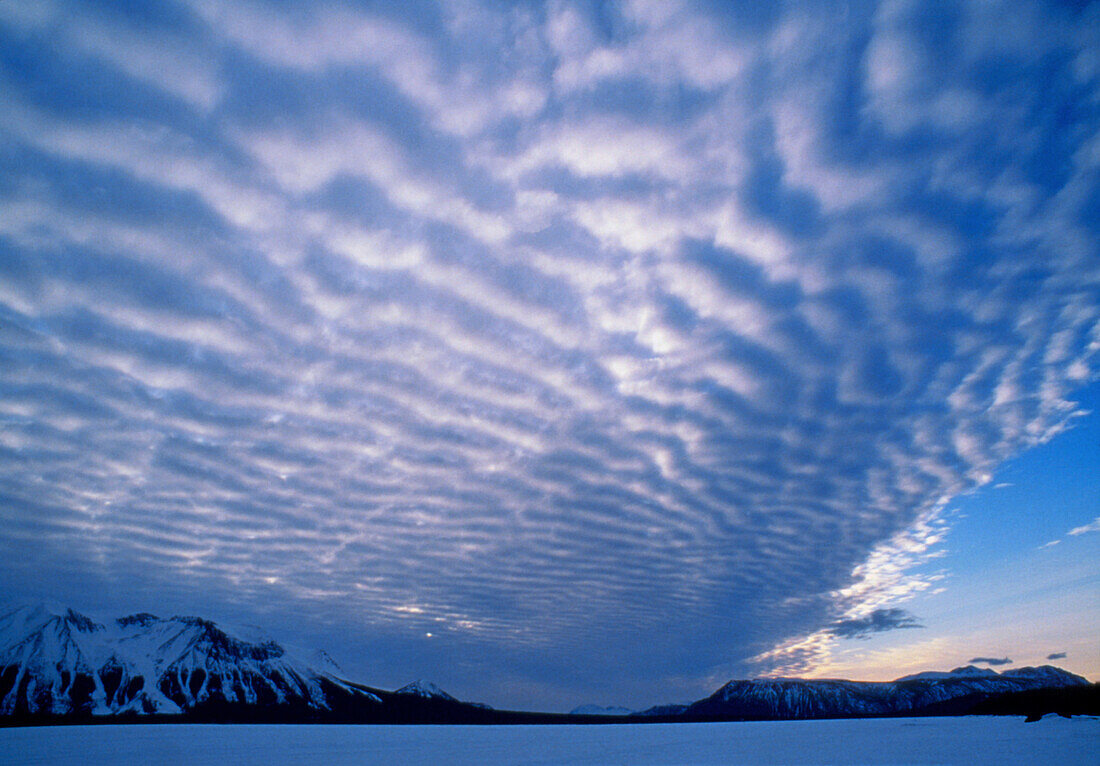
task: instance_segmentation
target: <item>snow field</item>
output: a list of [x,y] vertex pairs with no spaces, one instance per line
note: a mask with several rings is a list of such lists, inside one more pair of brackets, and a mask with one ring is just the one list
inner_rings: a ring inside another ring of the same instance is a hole
[[705,765],[710,764],[956,764],[1002,766],[1009,764],[1093,765],[1100,763],[1100,720],[1093,718],[1060,719],[1052,716],[1028,725],[1019,717],[928,718],[686,724],[571,726],[381,726],[107,725],[0,729],[0,762],[13,765],[110,763],[114,766],[145,764],[231,764],[235,766],[381,764],[387,766],[512,764],[520,766],[555,764]]

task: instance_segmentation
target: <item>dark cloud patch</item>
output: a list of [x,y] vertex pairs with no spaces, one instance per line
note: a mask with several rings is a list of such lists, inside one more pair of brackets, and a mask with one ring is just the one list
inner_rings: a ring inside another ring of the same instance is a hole
[[968,660],[968,664],[983,664],[991,666],[1001,666],[1014,663],[1012,659],[1008,658],[975,657]]
[[920,628],[924,627],[916,617],[903,609],[895,608],[875,610],[865,617],[842,620],[835,622],[828,627],[829,631],[839,637],[865,639],[876,633],[899,629]]
[[1066,652],[1055,652],[1050,654],[1045,658],[1048,660],[1053,660],[1064,659],[1068,656]]

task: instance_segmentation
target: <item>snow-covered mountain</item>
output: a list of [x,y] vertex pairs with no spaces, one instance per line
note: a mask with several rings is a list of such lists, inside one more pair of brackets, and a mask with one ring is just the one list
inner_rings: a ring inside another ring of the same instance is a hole
[[157,713],[173,715],[211,705],[289,706],[320,711],[328,711],[334,698],[381,702],[378,697],[339,678],[291,654],[271,639],[248,642],[232,636],[213,623],[197,617],[160,618],[144,612],[101,623],[74,611],[37,605],[19,608],[0,615],[0,715]]
[[[31,606],[0,613],[0,718],[39,721],[60,717],[168,714],[183,720],[252,721],[324,721],[350,723],[561,723],[560,715],[496,711],[484,705],[461,702],[429,681],[416,681],[392,693],[343,680],[333,662],[323,653],[303,658],[267,637],[237,630],[235,635],[198,616],[161,618],[144,612],[101,623],[67,608]],[[836,680],[768,679],[731,681],[709,697],[686,706],[669,704],[634,714],[624,709],[587,706],[574,710],[575,714],[617,716],[626,721],[648,718],[691,720],[778,719],[962,713],[1001,694],[1091,686],[1085,679],[1052,666],[1018,668],[1000,673],[970,666],[943,673],[922,673],[883,683]]]
[[396,690],[392,694],[408,697],[414,697],[424,700],[449,702],[477,708],[483,710],[493,710],[490,706],[483,703],[460,701],[430,681],[419,679]]
[[396,690],[394,694],[415,696],[427,699],[439,699],[458,702],[457,699],[443,690],[433,683],[422,679],[418,679]]
[[960,667],[948,672],[938,671],[928,671],[902,677],[895,680],[895,683],[913,680],[925,680],[948,679],[964,677],[998,677],[999,675],[996,671],[986,668],[981,668],[973,665],[969,665],[964,667]]
[[891,682],[861,682],[841,680],[765,679],[731,681],[707,698],[693,703],[681,715],[692,717],[783,719],[893,715],[933,710],[952,700],[980,697],[1035,689],[1089,685],[1086,679],[1052,666],[1018,668],[1000,673],[967,665],[947,673],[929,672],[901,678]]

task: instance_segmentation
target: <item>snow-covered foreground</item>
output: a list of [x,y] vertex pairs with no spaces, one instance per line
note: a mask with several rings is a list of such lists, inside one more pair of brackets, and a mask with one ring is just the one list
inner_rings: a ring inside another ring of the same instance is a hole
[[327,726],[157,725],[29,728],[0,730],[0,762],[15,764],[209,764],[330,764],[601,764],[997,764],[1096,764],[1100,746],[1100,720],[1092,718],[1061,719],[1053,716],[1028,725],[1020,718],[988,717],[809,721],[701,724],[578,726]]

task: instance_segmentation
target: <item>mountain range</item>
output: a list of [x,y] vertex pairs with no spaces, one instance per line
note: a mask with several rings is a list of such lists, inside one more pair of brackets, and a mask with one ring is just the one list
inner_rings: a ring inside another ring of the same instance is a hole
[[232,635],[211,621],[196,617],[161,618],[144,612],[101,623],[70,609],[34,605],[0,614],[0,724],[106,721],[187,721],[401,723],[587,723],[825,718],[966,713],[982,704],[1000,710],[1011,703],[990,701],[1021,693],[1059,694],[1070,688],[1094,701],[1096,687],[1083,678],[1051,666],[997,672],[971,666],[904,677],[891,682],[862,682],[839,680],[767,679],[731,681],[711,695],[688,705],[665,705],[634,713],[625,709],[584,706],[567,715],[492,710],[488,705],[460,701],[428,681],[416,681],[393,692],[342,679],[338,667],[323,652],[303,657],[256,631],[246,637]]
[[[1037,689],[1086,686],[1090,683],[1085,679],[1053,666],[1024,667],[1000,673],[967,665],[946,673],[932,672],[903,677],[889,682],[867,682],[827,679],[775,678],[731,681],[706,698],[686,706],[674,715],[696,719],[749,720],[777,720],[929,714],[935,712],[965,712],[948,704],[954,701],[969,704],[995,696]],[[665,706],[641,712],[650,715],[667,716],[669,711]]]

